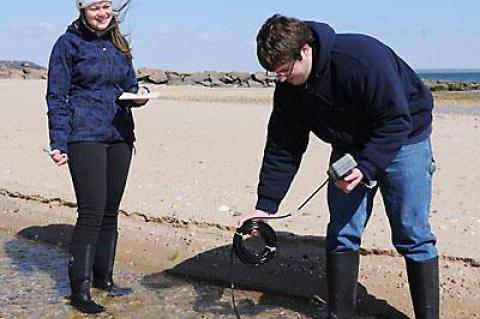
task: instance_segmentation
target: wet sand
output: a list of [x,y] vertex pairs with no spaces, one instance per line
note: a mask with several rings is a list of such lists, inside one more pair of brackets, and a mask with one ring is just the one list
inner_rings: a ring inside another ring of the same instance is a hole
[[[68,297],[70,293],[67,271],[68,254],[53,246],[36,243],[0,230],[0,275],[2,282],[0,289],[0,318],[68,318],[72,319],[91,318],[118,318],[133,319],[142,318],[146,319],[163,318],[179,319],[216,318],[225,319],[232,318],[231,290],[201,282],[189,282],[161,273],[147,274],[124,270],[116,272],[116,279],[119,285],[133,288],[135,294],[114,298],[99,290],[92,288],[92,296],[95,301],[105,306],[106,312],[95,316],[83,314],[70,307]],[[237,305],[240,312],[259,319],[290,318],[306,319],[323,313],[310,304],[289,301],[284,298],[266,298],[258,293],[237,292]]]
[[[198,318],[199,313],[208,318],[234,318],[231,302],[231,274],[230,255],[232,232],[210,225],[176,222],[172,220],[160,220],[147,222],[139,215],[127,217],[123,213],[120,222],[120,238],[115,275],[120,284],[134,286],[138,292],[126,299],[112,301],[100,295],[95,296],[120,318],[134,318],[131,313],[142,313],[142,317],[149,318],[150,311],[143,313],[144,309],[156,309],[159,314],[174,315],[170,318]],[[20,237],[2,246],[9,259],[3,260],[0,275],[7,279],[0,292],[0,309],[6,309],[8,314],[19,314],[16,318],[29,318],[40,308],[42,314],[60,311],[71,314],[71,309],[65,306],[64,296],[68,294],[66,278],[66,253],[55,249],[57,255],[43,255],[44,248],[32,247],[25,249],[19,246],[23,238],[53,244],[63,249],[67,247],[73,227],[75,207],[57,200],[35,197],[23,197],[19,194],[6,194],[0,191],[0,209],[3,228]],[[324,243],[323,237],[303,236],[280,232],[278,236],[278,253],[272,261],[259,267],[241,264],[237,259],[234,263],[234,279],[237,287],[236,298],[243,318],[325,318],[326,285]],[[413,318],[403,258],[380,251],[362,250],[359,283],[359,314],[357,319],[370,319],[379,318],[402,319]],[[440,261],[440,286],[442,318],[479,318],[478,303],[480,292],[480,265],[471,260],[442,257]],[[28,280],[36,287],[25,301],[21,280]],[[11,266],[30,269],[29,273],[10,272]],[[158,299],[155,294],[170,296],[168,300]],[[187,283],[170,277],[188,278]],[[201,307],[191,310],[191,302]],[[175,313],[171,307],[171,302],[176,303]],[[43,280],[47,275],[54,279]],[[4,254],[0,248],[0,257]]]
[[[162,97],[135,111],[138,142],[122,207],[122,260],[124,265],[156,271],[177,268],[185,273],[181,266],[201,256],[222,266],[225,258],[220,258],[228,248],[237,214],[251,210],[255,200],[255,190],[269,112],[272,89],[210,89],[195,87],[175,87],[151,86],[152,90],[161,92]],[[480,294],[480,246],[476,245],[480,227],[478,191],[480,184],[476,167],[480,157],[480,118],[476,115],[436,113],[434,123],[433,145],[439,169],[435,175],[432,208],[432,224],[439,241],[439,248],[446,266],[442,267],[444,313],[459,315],[444,318],[472,318],[460,312],[476,313],[476,300]],[[42,226],[74,222],[73,193],[67,169],[55,167],[41,150],[48,145],[44,96],[46,83],[42,81],[7,81],[0,81],[3,115],[0,130],[3,155],[0,159],[0,213],[3,227],[18,231],[30,226]],[[389,307],[407,314],[411,312],[402,261],[392,250],[389,231],[380,197],[378,197],[363,241],[362,284],[376,299],[387,299]],[[321,247],[328,216],[323,191],[297,216],[272,223],[275,229],[285,234],[284,259],[295,261],[299,244],[311,247],[311,263],[302,263],[301,267],[308,275],[308,268],[316,268],[314,281],[321,276]],[[281,208],[281,212],[291,212],[324,180],[329,148],[313,137],[301,169]],[[436,98],[439,106],[451,108],[480,108],[475,96],[452,106],[451,96]],[[203,276],[225,283],[218,267]],[[283,286],[273,290],[287,293],[295,288]],[[31,212],[36,205],[42,207],[35,215]],[[454,302],[464,305],[456,312]],[[290,268],[284,267],[282,275],[287,275]],[[16,212],[15,204],[26,208]],[[307,282],[312,278],[304,276],[302,281]],[[201,263],[194,266],[201,269]]]

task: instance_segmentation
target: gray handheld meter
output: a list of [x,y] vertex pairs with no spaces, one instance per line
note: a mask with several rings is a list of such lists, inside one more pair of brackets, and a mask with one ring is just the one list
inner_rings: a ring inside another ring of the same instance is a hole
[[330,177],[335,180],[338,180],[344,177],[349,174],[353,169],[357,167],[357,164],[354,158],[348,153],[341,158],[332,164],[329,168],[327,172]]

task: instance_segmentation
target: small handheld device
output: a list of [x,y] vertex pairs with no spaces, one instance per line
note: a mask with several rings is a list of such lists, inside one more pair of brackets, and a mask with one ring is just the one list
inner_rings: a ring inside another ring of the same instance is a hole
[[351,173],[352,170],[356,167],[357,167],[357,164],[353,156],[348,153],[341,158],[332,164],[329,168],[327,172],[330,177],[335,180],[338,180],[342,178]]

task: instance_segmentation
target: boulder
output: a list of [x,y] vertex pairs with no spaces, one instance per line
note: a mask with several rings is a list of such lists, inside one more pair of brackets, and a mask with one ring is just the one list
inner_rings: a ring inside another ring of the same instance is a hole
[[209,80],[209,76],[208,72],[196,72],[184,78],[190,78],[193,83],[195,83],[202,84],[206,82],[210,82]]
[[230,75],[229,77],[226,73],[223,78],[219,80],[223,83],[227,85],[231,85],[234,84],[235,80]]
[[426,85],[430,88],[431,91],[448,91],[448,85],[445,83],[432,83],[430,85]]
[[243,83],[250,79],[251,76],[250,73],[246,72],[238,72],[234,71],[236,72],[230,72],[226,74],[226,76],[232,78],[235,84],[236,83]]
[[215,80],[211,80],[211,86],[214,87],[229,87],[230,85],[221,80],[219,80],[213,79]]
[[213,71],[209,71],[208,73],[208,77],[212,82],[215,81],[222,81],[226,76],[224,72]]
[[267,76],[266,72],[257,72],[253,74],[251,76],[253,80],[260,83],[265,84],[267,83]]
[[252,79],[248,79],[246,82],[248,87],[255,88],[260,88],[265,86],[263,84]]
[[25,79],[23,71],[20,69],[10,69],[9,72],[9,79]]
[[23,78],[26,79],[36,79],[38,80],[43,79],[47,79],[47,70],[43,69],[37,69],[28,67],[24,67],[22,71],[23,71]]
[[9,78],[9,74],[8,67],[4,64],[0,64],[0,79],[7,79]]
[[137,73],[137,77],[142,81],[155,84],[165,84],[168,82],[168,78],[166,73],[165,71],[156,69],[140,68]]
[[184,85],[182,76],[178,73],[174,72],[166,72],[166,73],[168,80],[166,84],[169,85]]

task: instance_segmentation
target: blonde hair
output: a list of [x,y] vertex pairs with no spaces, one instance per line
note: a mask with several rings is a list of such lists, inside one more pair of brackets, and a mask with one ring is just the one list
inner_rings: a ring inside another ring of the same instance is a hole
[[132,50],[127,40],[123,34],[121,33],[118,18],[114,15],[111,25],[108,30],[110,33],[111,40],[114,46],[120,51],[124,54],[127,59],[132,60],[133,58]]

